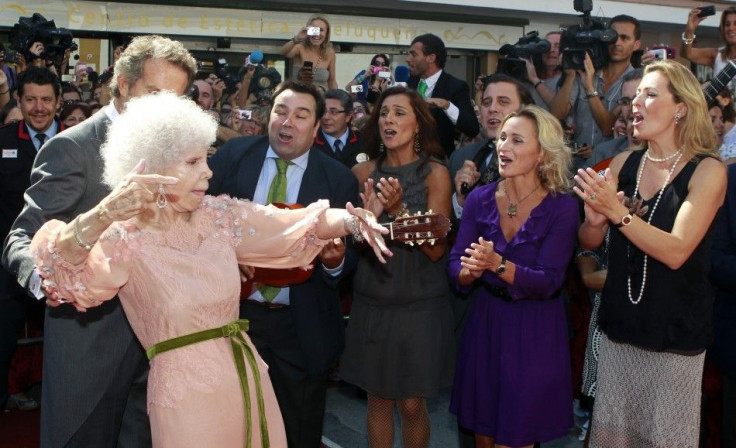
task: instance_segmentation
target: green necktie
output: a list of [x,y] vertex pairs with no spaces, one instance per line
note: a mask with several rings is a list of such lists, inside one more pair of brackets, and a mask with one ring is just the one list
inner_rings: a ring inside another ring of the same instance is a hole
[[426,93],[428,86],[425,80],[423,79],[419,81],[418,88],[418,93],[424,98],[426,98]]
[[[268,203],[281,202],[286,202],[287,178],[286,174],[288,166],[292,164],[292,162],[284,159],[276,158],[277,173],[272,180],[269,190],[267,200]],[[282,288],[264,285],[259,288],[259,291],[266,301],[270,303],[274,299],[281,289]]]

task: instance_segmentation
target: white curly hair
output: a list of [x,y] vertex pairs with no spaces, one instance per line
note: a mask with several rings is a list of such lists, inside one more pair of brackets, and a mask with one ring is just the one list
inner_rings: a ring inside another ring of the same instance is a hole
[[131,172],[141,159],[145,160],[145,174],[160,173],[180,160],[193,150],[209,147],[216,139],[217,124],[213,116],[205,112],[193,101],[170,92],[160,92],[129,100],[124,111],[109,127],[106,140],[101,149],[104,166],[103,182],[112,189],[119,184],[126,175]]

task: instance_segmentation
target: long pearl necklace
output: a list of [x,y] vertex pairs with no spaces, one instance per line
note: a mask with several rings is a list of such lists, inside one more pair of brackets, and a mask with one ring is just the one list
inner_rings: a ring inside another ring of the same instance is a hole
[[[668,160],[676,155],[677,157],[675,161],[670,168],[667,176],[662,187],[659,191],[657,198],[647,220],[647,224],[651,224],[652,218],[656,210],[664,191],[684,153],[684,147],[661,161]],[[638,296],[635,300],[632,295],[631,278],[631,273],[628,274],[627,279],[628,298],[632,304],[637,305],[643,297],[647,276],[647,269],[648,257],[646,253],[644,255],[642,282]],[[649,155],[648,148],[642,161],[637,177],[635,189],[632,197],[634,200],[637,196],[641,179],[647,159],[652,160]],[[627,259],[629,258],[630,242],[627,246]]]

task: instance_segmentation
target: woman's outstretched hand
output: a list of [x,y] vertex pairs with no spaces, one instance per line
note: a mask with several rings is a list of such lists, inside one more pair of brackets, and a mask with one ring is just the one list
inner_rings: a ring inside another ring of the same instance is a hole
[[364,241],[372,247],[376,256],[382,263],[386,262],[384,256],[392,256],[393,254],[387,247],[383,238],[382,234],[388,234],[389,230],[378,223],[374,214],[369,211],[362,208],[354,207],[349,201],[346,205],[347,212],[355,218],[353,228],[349,228],[350,233],[355,237],[361,236]]
[[98,204],[101,214],[105,213],[111,221],[124,221],[138,215],[149,208],[159,195],[158,185],[170,185],[178,183],[178,178],[153,174],[142,174],[145,168],[145,161],[141,160],[132,171],[125,176],[120,184],[106,197]]

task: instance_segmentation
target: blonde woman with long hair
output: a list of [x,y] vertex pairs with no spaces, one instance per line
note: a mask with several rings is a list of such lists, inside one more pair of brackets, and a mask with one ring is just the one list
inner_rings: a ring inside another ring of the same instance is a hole
[[281,55],[291,60],[294,79],[312,83],[319,86],[324,90],[338,89],[335,72],[336,56],[335,52],[330,41],[330,24],[324,16],[314,15],[307,21],[306,26],[299,31],[293,38],[285,43],[281,50]]
[[585,221],[578,232],[583,249],[597,248],[610,229],[608,274],[603,290],[598,323],[604,335],[601,341],[595,409],[592,422],[590,446],[697,447],[700,424],[701,383],[705,350],[712,340],[712,290],[708,277],[712,222],[724,199],[726,186],[726,171],[715,148],[716,135],[711,124],[702,90],[691,70],[674,61],[663,61],[648,65],[632,103],[634,135],[645,143],[642,149],[622,153],[614,158],[608,170],[602,176],[590,169],[577,171],[575,192],[585,203]]

